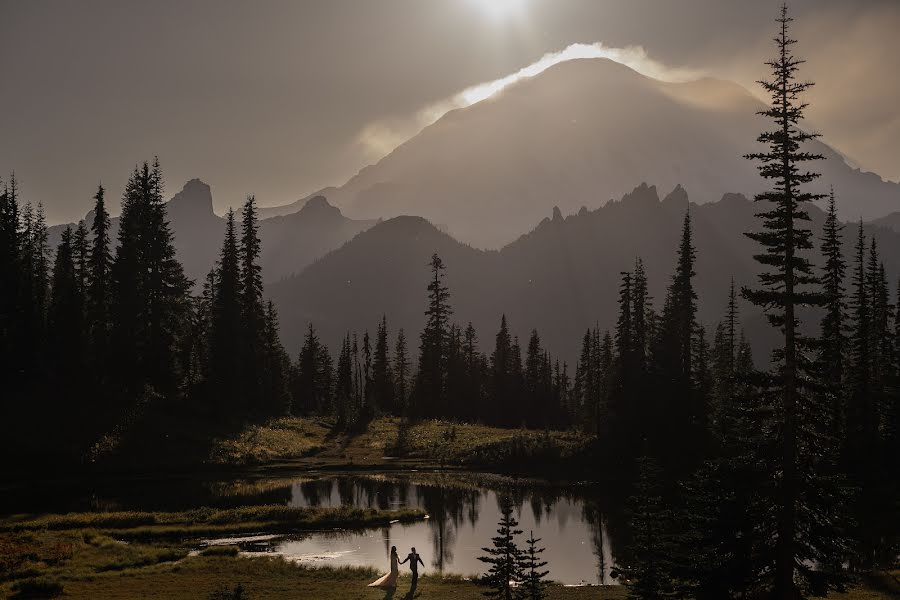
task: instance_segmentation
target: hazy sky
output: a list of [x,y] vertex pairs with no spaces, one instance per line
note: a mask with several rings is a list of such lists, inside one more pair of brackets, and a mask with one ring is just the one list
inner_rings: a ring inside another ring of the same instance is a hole
[[[757,92],[752,82],[764,73],[779,2],[734,0],[325,0],[304,2],[193,0],[154,2],[123,0],[66,2],[0,0],[0,174],[15,169],[26,199],[44,202],[51,223],[79,219],[89,208],[96,183],[102,182],[117,199],[135,162],[159,154],[171,196],[188,178],[199,177],[212,186],[218,212],[253,192],[263,206],[287,203],[327,185],[341,183],[417,127],[426,108],[451,106],[461,90],[508,75],[574,43],[600,43],[611,48],[640,47],[649,59],[673,69],[672,74],[699,73],[737,80]],[[797,53],[808,60],[803,74],[816,81],[809,117],[827,141],[864,168],[900,181],[900,1],[795,0]],[[632,48],[628,56],[641,56],[641,50]]]

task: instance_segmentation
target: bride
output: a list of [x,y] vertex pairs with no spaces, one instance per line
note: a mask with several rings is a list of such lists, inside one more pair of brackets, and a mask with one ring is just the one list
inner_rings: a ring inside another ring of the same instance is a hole
[[399,574],[398,556],[397,553],[396,546],[392,546],[390,553],[390,572],[367,586],[369,587],[384,588],[392,588],[396,587]]

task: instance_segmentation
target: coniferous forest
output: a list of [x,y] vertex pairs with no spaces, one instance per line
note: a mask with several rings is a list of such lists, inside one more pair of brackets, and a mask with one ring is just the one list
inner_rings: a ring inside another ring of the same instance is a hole
[[[29,200],[28,183],[11,174],[0,183],[0,355],[4,379],[0,419],[0,451],[9,473],[105,473],[192,465],[209,440],[287,416],[322,419],[336,435],[362,435],[374,420],[390,416],[404,427],[431,420],[540,431],[571,431],[592,440],[577,468],[615,482],[624,495],[630,530],[628,547],[617,557],[616,572],[636,599],[800,598],[849,589],[861,574],[895,565],[900,549],[900,282],[889,281],[875,239],[838,219],[836,187],[826,196],[810,191],[824,157],[807,149],[818,134],[806,130],[803,62],[794,53],[790,17],[785,6],[778,21],[775,50],[762,85],[770,100],[760,118],[759,151],[747,155],[768,187],[756,196],[757,227],[745,234],[757,243],[758,281],[745,287],[723,280],[729,298],[717,323],[700,323],[691,211],[685,210],[664,297],[652,298],[644,265],[660,257],[633,257],[633,269],[618,274],[618,311],[611,331],[586,323],[577,361],[571,365],[547,348],[536,328],[525,340],[513,335],[505,314],[498,314],[496,331],[479,331],[454,308],[454,293],[444,277],[455,268],[436,253],[421,268],[421,309],[427,319],[421,332],[392,327],[391,313],[329,347],[310,323],[300,348],[283,347],[275,304],[267,298],[261,267],[260,210],[253,195],[237,210],[229,210],[217,260],[201,283],[189,280],[176,257],[176,242],[166,215],[164,170],[156,157],[133,168],[121,199],[110,199],[102,185],[94,191],[92,217],[64,230],[58,247],[50,248],[43,207]],[[741,304],[762,309],[779,342],[771,356],[754,359],[741,316]],[[505,562],[491,561],[491,586],[511,595]],[[812,202],[828,206],[824,229],[811,229],[807,208]],[[110,236],[110,204],[120,203],[118,235]],[[511,536],[517,524],[506,506],[500,534]],[[541,593],[538,556],[532,553],[534,594]],[[855,239],[855,254],[844,255],[845,241]]]

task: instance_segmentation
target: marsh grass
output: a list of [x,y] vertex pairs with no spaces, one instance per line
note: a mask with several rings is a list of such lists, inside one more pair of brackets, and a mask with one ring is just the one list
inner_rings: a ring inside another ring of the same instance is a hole
[[338,508],[296,508],[279,505],[259,505],[225,509],[201,508],[178,512],[144,512],[74,513],[9,519],[0,523],[0,532],[58,531],[87,529],[92,531],[90,535],[113,536],[119,540],[177,539],[234,533],[299,531],[317,529],[346,528],[350,529],[383,526],[393,520],[409,522],[423,518],[426,513],[417,509],[404,509],[385,511],[367,508],[342,507]]

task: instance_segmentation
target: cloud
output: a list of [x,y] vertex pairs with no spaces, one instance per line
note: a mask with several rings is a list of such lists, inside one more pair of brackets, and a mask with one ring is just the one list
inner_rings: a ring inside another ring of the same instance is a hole
[[671,68],[649,57],[645,49],[641,46],[609,47],[599,41],[591,44],[575,43],[558,52],[547,53],[538,60],[504,77],[469,87],[441,101],[422,108],[412,115],[382,119],[368,125],[358,134],[357,140],[370,160],[378,160],[450,111],[466,107],[491,97],[518,81],[537,75],[554,65],[570,60],[588,58],[606,58],[625,65],[646,76],[665,81],[683,81],[695,79],[703,75],[702,71],[691,69]]

